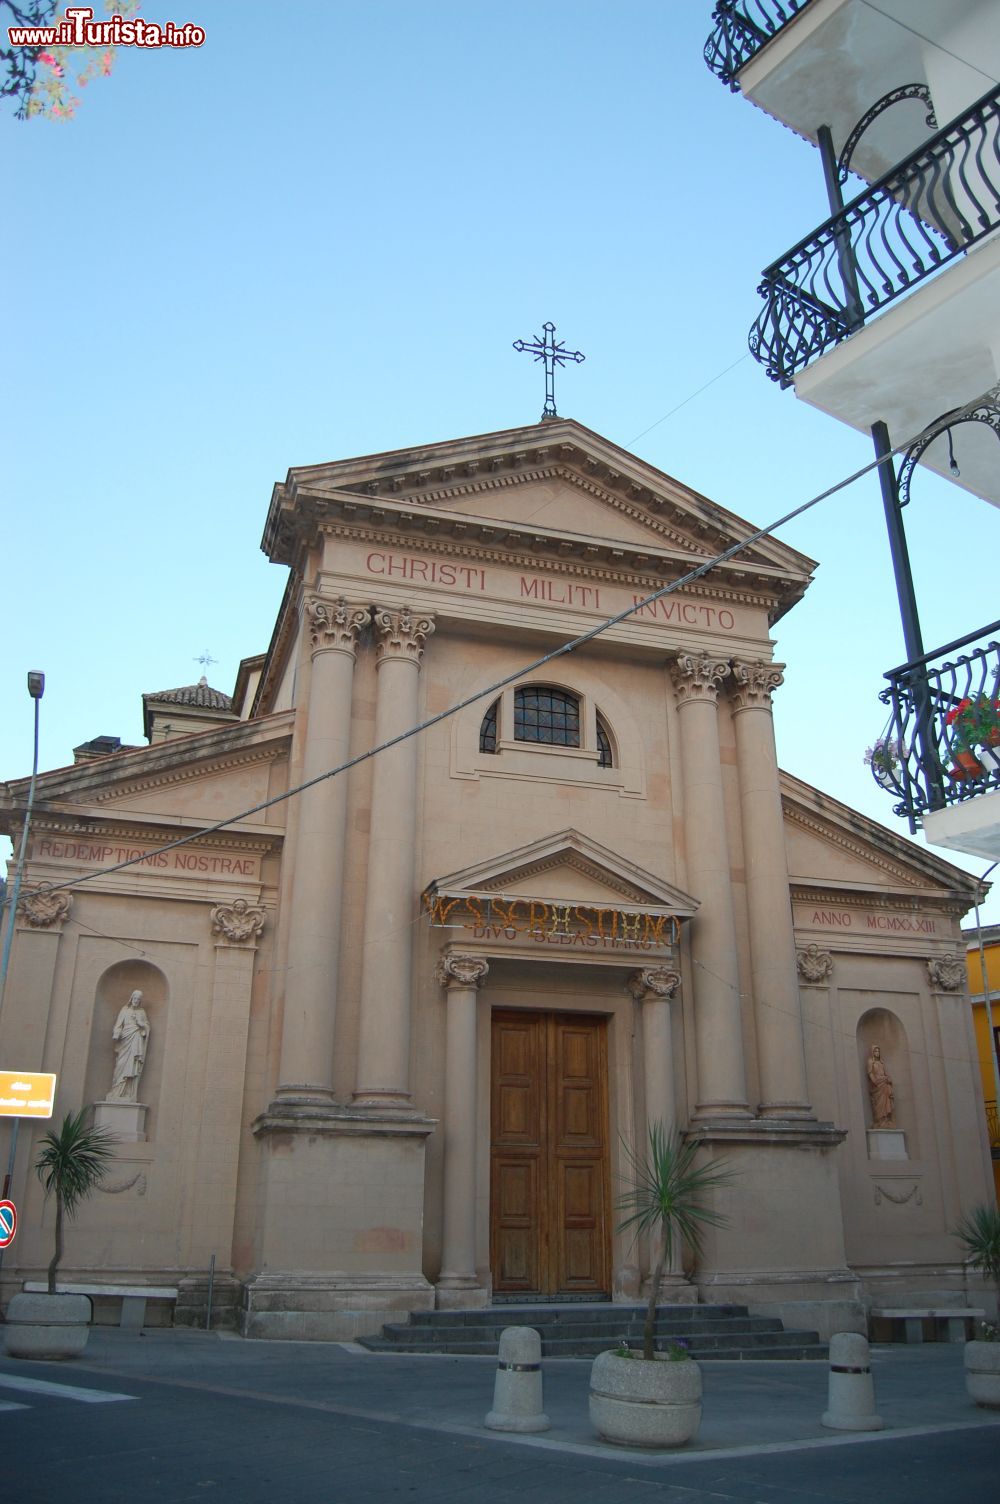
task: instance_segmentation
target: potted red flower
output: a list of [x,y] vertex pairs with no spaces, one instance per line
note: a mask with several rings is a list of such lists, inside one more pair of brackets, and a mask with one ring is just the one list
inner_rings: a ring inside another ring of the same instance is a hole
[[1000,700],[982,692],[962,698],[946,715],[945,724],[950,730],[950,742],[953,748],[957,766],[950,771],[952,778],[980,777],[987,771],[993,771],[1000,767],[1000,759],[989,749],[1000,746]]

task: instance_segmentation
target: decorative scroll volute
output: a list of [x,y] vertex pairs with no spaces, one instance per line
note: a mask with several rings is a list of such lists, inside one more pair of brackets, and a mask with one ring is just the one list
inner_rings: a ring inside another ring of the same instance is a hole
[[371,608],[349,604],[343,596],[333,600],[310,596],[305,603],[305,612],[313,651],[330,650],[355,653],[359,634],[371,619]]
[[443,987],[479,988],[484,984],[489,972],[488,962],[482,957],[456,954],[446,954],[441,956],[435,969],[435,980]]
[[730,697],[735,710],[758,708],[770,710],[772,693],[783,683],[784,665],[759,661],[749,662],[735,659],[732,664],[732,683],[730,687]]
[[967,969],[964,959],[951,955],[946,955],[928,959],[927,966],[930,985],[934,990],[952,992],[961,990],[967,983]]
[[643,1001],[646,997],[673,998],[680,984],[681,978],[679,974],[667,967],[655,967],[638,970],[628,977],[626,987],[636,1001]]
[[256,941],[263,930],[266,920],[266,912],[263,907],[252,905],[246,899],[240,898],[229,904],[218,904],[211,909],[212,933],[233,944],[243,944]]
[[30,927],[38,929],[48,929],[60,926],[68,918],[72,905],[72,896],[65,892],[52,892],[42,889],[22,897],[19,904],[19,915]]
[[417,616],[405,607],[397,611],[377,610],[374,615],[374,624],[377,635],[376,654],[376,664],[392,658],[412,661],[419,665],[422,659],[425,641],[434,631],[433,618],[428,615]]
[[811,944],[803,950],[797,951],[796,956],[797,971],[801,980],[814,985],[829,981],[834,967],[833,955],[829,952],[821,949],[815,944]]
[[730,673],[729,664],[708,654],[680,654],[669,667],[677,701],[681,704],[691,700],[717,700],[720,687]]

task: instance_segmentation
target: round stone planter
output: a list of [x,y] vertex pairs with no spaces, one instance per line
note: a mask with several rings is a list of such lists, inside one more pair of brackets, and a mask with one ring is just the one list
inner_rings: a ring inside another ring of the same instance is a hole
[[985,1408],[1000,1409],[1000,1341],[985,1341],[975,1340],[966,1343],[964,1353],[967,1392],[972,1400],[978,1405]]
[[656,1448],[678,1447],[693,1439],[697,1433],[701,1418],[702,1374],[697,1362],[691,1359],[673,1360],[660,1355],[652,1362],[640,1358],[619,1356],[613,1352],[604,1352],[596,1358],[592,1368],[589,1407],[591,1421],[598,1434],[608,1441],[625,1446]]
[[87,1345],[91,1315],[91,1302],[87,1296],[70,1294],[22,1293],[12,1296],[6,1311],[4,1329],[5,1351],[8,1356],[46,1360],[73,1358],[82,1353]]

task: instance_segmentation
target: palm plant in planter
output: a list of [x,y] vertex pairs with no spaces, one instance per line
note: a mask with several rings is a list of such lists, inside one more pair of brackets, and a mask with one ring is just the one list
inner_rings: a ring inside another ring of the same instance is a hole
[[[960,1220],[955,1229],[955,1235],[963,1245],[969,1263],[993,1281],[998,1301],[998,1317],[1000,1317],[1000,1205],[977,1205]],[[976,1404],[988,1408],[1000,1408],[1000,1331],[997,1323],[983,1322],[979,1339],[967,1343],[965,1347],[965,1366],[967,1391]]]
[[44,1294],[19,1293],[12,1297],[7,1309],[5,1334],[7,1354],[18,1357],[50,1358],[76,1356],[85,1348],[89,1329],[90,1301],[85,1295],[57,1294],[56,1275],[64,1250],[64,1218],[72,1218],[81,1202],[98,1186],[112,1160],[114,1136],[105,1129],[86,1126],[84,1109],[77,1114],[67,1114],[60,1128],[43,1136],[34,1167],[47,1195],[54,1195],[56,1204],[54,1252],[48,1267],[48,1291]]
[[711,1192],[732,1183],[733,1175],[725,1161],[714,1159],[698,1166],[699,1141],[684,1139],[676,1129],[666,1130],[660,1122],[650,1126],[648,1152],[641,1157],[625,1146],[631,1169],[631,1183],[619,1204],[628,1214],[617,1230],[633,1230],[635,1236],[645,1233],[659,1241],[644,1326],[642,1355],[621,1350],[599,1354],[591,1374],[590,1418],[598,1432],[607,1439],[626,1445],[670,1447],[681,1445],[695,1436],[701,1419],[701,1370],[684,1349],[673,1343],[666,1353],[656,1354],[656,1312],[661,1278],[684,1241],[699,1253],[703,1228],[724,1226],[728,1219],[706,1201]]

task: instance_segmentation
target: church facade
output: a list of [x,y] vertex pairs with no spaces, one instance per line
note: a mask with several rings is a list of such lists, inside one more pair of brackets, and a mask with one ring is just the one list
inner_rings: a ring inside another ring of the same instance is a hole
[[[973,902],[974,879],[778,769],[770,705],[783,680],[771,630],[808,588],[811,560],[766,539],[563,654],[558,650],[751,533],[749,524],[569,419],[529,427],[291,471],[272,496],[262,547],[290,576],[267,654],[244,661],[231,699],[204,687],[144,697],[148,746],[93,756],[40,776],[0,1037],[3,1064],[58,1073],[56,1116],[86,1104],[118,1134],[115,1168],[72,1225],[62,1277],[178,1287],[177,1319],[200,1319],[214,1255],[214,1299],[249,1336],[344,1338],[369,1333],[408,1310],[485,1305],[495,1296],[637,1298],[648,1280],[651,1250],[617,1229],[621,1185],[655,1121],[692,1133],[734,1170],[698,1264],[679,1261],[663,1282],[665,1300],[733,1300],[823,1332],[865,1327],[865,1306],[921,1296],[964,1305],[972,1292],[950,1227],[991,1188],[959,921]],[[1,1272],[4,1298],[46,1265],[52,1217],[22,1149],[11,1186],[22,1224]],[[146,1027],[124,1070],[117,1022],[137,991]],[[25,779],[2,786],[4,825],[17,839],[28,791]]]

